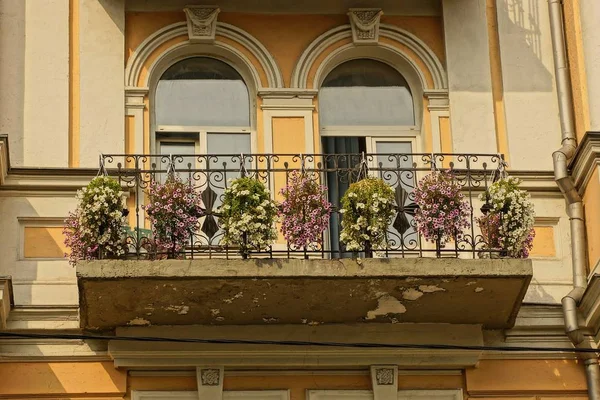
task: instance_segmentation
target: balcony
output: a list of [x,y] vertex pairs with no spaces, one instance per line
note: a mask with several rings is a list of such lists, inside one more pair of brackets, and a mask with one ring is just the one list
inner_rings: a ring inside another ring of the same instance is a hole
[[[461,324],[482,326],[488,330],[512,327],[532,275],[531,260],[507,258],[489,248],[477,228],[476,219],[486,209],[478,198],[502,170],[502,159],[499,155],[449,154],[341,154],[329,155],[273,154],[243,155],[107,155],[102,157],[101,170],[117,179],[128,193],[129,223],[127,238],[129,253],[119,260],[103,259],[79,264],[77,270],[80,292],[81,328],[101,330],[132,326],[215,325],[304,325],[386,323]],[[239,249],[223,244],[218,209],[230,179],[245,176],[261,180],[276,197],[294,170],[302,170],[327,187],[333,210],[321,242],[298,249],[280,237],[267,249],[241,255]],[[145,194],[151,180],[165,180],[168,174],[176,174],[201,194],[203,205],[200,228],[177,256],[159,252],[152,245],[152,229],[144,215]],[[380,177],[395,190],[395,214],[386,234],[385,245],[372,251],[349,252],[338,239],[340,228],[339,199],[349,184],[367,176]],[[419,179],[432,171],[451,169],[470,206],[470,227],[445,246],[427,242],[418,233],[414,216],[416,209],[413,192]]]

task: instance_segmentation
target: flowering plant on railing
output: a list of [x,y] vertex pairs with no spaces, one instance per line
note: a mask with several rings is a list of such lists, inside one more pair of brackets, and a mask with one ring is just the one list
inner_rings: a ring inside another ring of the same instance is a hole
[[345,244],[347,251],[365,251],[369,257],[372,250],[382,249],[386,247],[386,232],[395,211],[394,198],[394,190],[381,179],[369,177],[355,183],[351,184],[341,200],[342,230],[340,234],[340,241]]
[[328,227],[332,206],[327,199],[327,187],[318,184],[315,176],[297,171],[293,171],[290,175],[287,185],[279,191],[284,198],[278,215],[282,218],[281,230],[289,244],[296,249],[307,249],[308,247],[322,244],[323,233]]
[[274,201],[270,198],[270,194],[263,183],[255,179],[247,177],[243,177],[232,181],[230,187],[224,192],[222,204],[218,211],[220,215],[220,225],[224,232],[221,244],[239,246],[242,257],[247,258],[250,252],[266,250],[277,237],[277,232],[274,226],[277,215],[277,207]]
[[535,234],[534,225],[535,217],[534,206],[528,192],[519,188],[520,181],[513,177],[499,179],[499,180],[491,184],[487,192],[480,195],[480,200],[485,201],[489,210],[478,222],[485,240],[487,249],[497,249],[507,256],[512,257],[527,258],[532,247]]
[[88,185],[77,192],[78,205],[75,211],[69,213],[65,221],[63,232],[65,239],[65,245],[70,249],[70,253],[64,255],[69,257],[69,261],[73,266],[80,260],[90,260],[99,258],[101,254],[107,257],[118,257],[124,255],[127,249],[124,237],[123,226],[127,212],[124,211],[120,184],[115,180],[105,176],[100,176],[93,179]]
[[200,195],[191,184],[185,183],[177,176],[170,174],[164,183],[155,180],[151,181],[148,190],[148,204],[142,207],[146,212],[147,217],[151,222],[154,246],[157,253],[166,253],[168,258],[174,258],[183,250],[195,231],[199,230],[199,218],[202,214],[202,204]]
[[420,179],[414,192],[415,202],[418,206],[414,217],[417,224],[417,229],[429,242],[436,243],[436,246],[441,247],[451,240],[460,239],[463,230],[470,226],[469,220],[471,208],[461,192],[461,185],[454,177],[453,173],[448,171],[444,172],[435,171]]

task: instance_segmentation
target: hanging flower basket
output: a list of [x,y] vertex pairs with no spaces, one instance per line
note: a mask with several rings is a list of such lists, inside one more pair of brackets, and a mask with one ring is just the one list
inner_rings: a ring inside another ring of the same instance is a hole
[[332,206],[327,199],[327,188],[317,183],[318,178],[312,174],[294,171],[290,174],[287,185],[280,192],[284,199],[281,205],[279,213],[281,220],[281,230],[290,247],[297,250],[317,249],[322,245],[323,233],[328,227]]
[[386,249],[387,241],[386,233],[395,211],[394,190],[380,178],[366,178],[358,182],[351,184],[341,200],[341,206],[340,213],[342,214],[340,240],[346,247],[348,251],[357,252],[364,251],[367,258],[372,256],[372,250]]
[[127,244],[125,243],[123,226],[125,222],[126,210],[124,210],[121,188],[117,181],[107,176],[100,176],[95,178],[85,187],[78,191],[77,196],[78,204],[76,210],[69,213],[65,221],[63,232],[65,239],[65,244],[70,250],[70,254],[65,254],[72,266],[81,260],[91,260],[103,257],[114,258],[124,255],[127,250]]
[[181,257],[183,250],[199,227],[199,219],[202,215],[202,204],[200,194],[188,183],[182,182],[180,178],[170,174],[164,183],[155,180],[150,183],[148,190],[148,203],[143,208],[152,227],[152,241],[154,257],[165,256],[170,259]]
[[520,181],[513,177],[499,179],[491,185],[486,193],[480,195],[480,200],[485,201],[487,213],[477,221],[482,233],[484,244],[484,252],[497,252],[502,256],[517,258],[527,258],[532,248],[535,235],[534,225],[535,219],[534,207],[529,194],[524,190],[519,188]]
[[255,179],[247,177],[243,177],[232,181],[230,186],[224,193],[223,202],[218,211],[220,215],[220,224],[224,232],[222,244],[239,247],[241,256],[247,259],[251,251],[266,251],[278,236],[275,227],[277,212],[277,207],[274,201],[270,198],[270,194],[263,183]]
[[471,208],[461,191],[461,186],[451,171],[441,172],[435,171],[420,180],[414,192],[415,202],[418,206],[415,216],[418,231],[427,241],[436,244],[437,255],[441,256],[441,249],[450,241],[460,240],[464,229],[470,227],[470,218]]

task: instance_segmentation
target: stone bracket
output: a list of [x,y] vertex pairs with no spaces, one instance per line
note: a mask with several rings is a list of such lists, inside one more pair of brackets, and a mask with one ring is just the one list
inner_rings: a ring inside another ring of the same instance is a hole
[[375,365],[370,368],[373,391],[374,396],[374,400],[396,400],[398,397],[398,384],[397,380],[398,374],[398,367],[395,365]]
[[379,37],[380,18],[383,13],[382,9],[374,8],[350,8],[348,14],[352,31],[352,36],[354,44],[358,45],[363,44],[377,44]]
[[222,399],[223,391],[224,366],[196,366],[196,373],[199,399],[202,400],[209,399],[214,400],[218,400]]
[[203,5],[201,6],[189,6],[184,9],[187,20],[188,33],[190,42],[201,43],[213,43],[215,40],[217,21],[217,16],[221,9],[217,6],[211,6]]

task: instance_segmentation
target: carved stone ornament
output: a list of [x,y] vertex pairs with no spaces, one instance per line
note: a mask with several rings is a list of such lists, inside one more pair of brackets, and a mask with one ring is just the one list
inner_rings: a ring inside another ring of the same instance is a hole
[[218,6],[189,6],[183,9],[186,14],[189,39],[190,41],[195,42],[212,43],[215,39],[217,20],[217,15],[219,14],[220,10]]
[[202,369],[201,372],[201,379],[202,385],[207,386],[219,386],[220,382],[220,373],[219,369]]
[[394,385],[394,369],[390,368],[378,368],[375,372],[375,377],[378,385]]
[[352,35],[354,44],[377,44],[379,37],[379,32],[380,18],[383,13],[381,9],[369,8],[351,8],[348,13],[352,30]]

